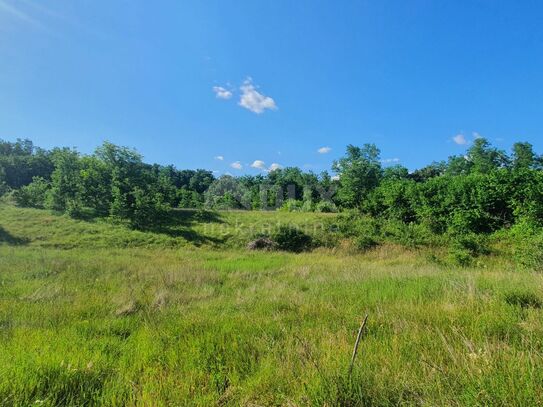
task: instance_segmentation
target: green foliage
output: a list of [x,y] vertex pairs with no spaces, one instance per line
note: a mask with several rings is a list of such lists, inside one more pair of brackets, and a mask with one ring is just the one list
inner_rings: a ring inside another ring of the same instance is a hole
[[[486,234],[513,227],[521,218],[535,226],[543,226],[543,162],[529,143],[515,143],[510,157],[502,151],[492,147],[486,139],[478,138],[464,155],[451,157],[447,162],[438,162],[411,173],[399,164],[382,169],[377,147],[369,143],[361,147],[349,145],[345,156],[332,164],[337,180],[325,172],[318,176],[293,167],[275,169],[264,175],[235,177],[224,176],[216,180],[210,170],[178,170],[173,166],[144,163],[141,155],[134,150],[105,142],[93,155],[85,156],[72,149],[58,148],[48,151],[37,148],[29,140],[19,140],[14,143],[0,141],[0,195],[12,189],[20,205],[43,206],[77,217],[110,217],[130,224],[135,228],[144,228],[160,224],[165,212],[172,208],[255,209],[279,209],[284,212],[333,212],[357,208],[357,216],[346,215],[351,225],[341,224],[346,237],[352,238],[367,233],[364,225],[369,217],[375,220],[371,236],[377,241],[391,241],[415,247],[440,240],[434,236]],[[33,175],[41,178],[43,183],[30,186]],[[49,181],[50,186],[45,199],[42,193]]]
[[241,209],[245,207],[250,207],[250,203],[244,201],[245,193],[242,185],[238,181],[236,178],[227,175],[221,177],[210,185],[209,189],[205,193],[205,206],[209,208],[220,209]]
[[50,189],[50,183],[42,178],[40,177],[34,177],[33,181],[29,185],[23,186],[19,189],[14,191],[13,196],[15,203],[19,206],[23,207],[44,208],[48,192]]
[[52,174],[51,188],[48,205],[51,209],[63,212],[69,208],[74,208],[82,206],[81,202],[82,196],[81,167],[79,154],[74,150],[66,148],[62,149],[58,149],[53,152],[53,160],[55,168]]
[[282,206],[278,209],[279,211],[292,212],[300,212],[302,211],[304,202],[302,201],[297,200],[293,199],[287,199],[287,200],[283,202]]
[[378,186],[382,173],[381,165],[379,160],[380,152],[378,148],[372,144],[365,144],[362,148],[351,145],[347,146],[347,151],[346,156],[333,163],[333,170],[339,175],[340,185],[337,196],[342,205],[349,208],[360,207],[363,202],[371,191]]
[[486,240],[484,236],[471,233],[461,234],[453,236],[450,243],[449,256],[453,263],[464,267],[472,265],[475,259],[481,255],[490,253],[489,251]]
[[543,271],[543,228],[531,222],[530,218],[522,218],[519,222],[505,232],[498,235],[498,238],[503,240],[507,243],[511,253],[517,264],[524,268],[539,271]]
[[179,188],[176,193],[176,199],[178,202],[178,208],[198,208],[202,207],[204,203],[202,199],[202,196],[195,191],[188,190],[184,188]]
[[334,213],[338,212],[338,208],[337,207],[333,202],[329,201],[319,201],[315,206],[315,212],[326,213]]
[[0,185],[5,184],[5,188],[17,189],[32,182],[33,177],[40,177],[44,179],[49,180],[54,167],[50,153],[33,145],[32,141],[19,139],[15,142],[8,142],[0,139]]
[[290,225],[281,225],[271,235],[272,240],[276,243],[279,250],[295,252],[302,252],[311,249],[313,241],[312,237],[297,227]]
[[378,241],[373,237],[371,236],[359,235],[361,236],[356,237],[354,241],[355,245],[356,248],[361,251],[365,251],[371,249],[379,245]]

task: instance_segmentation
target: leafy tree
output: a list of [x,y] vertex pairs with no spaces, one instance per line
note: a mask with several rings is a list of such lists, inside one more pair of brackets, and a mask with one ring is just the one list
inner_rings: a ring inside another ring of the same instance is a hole
[[489,173],[494,170],[506,166],[508,163],[508,159],[506,155],[503,151],[490,147],[490,143],[484,138],[476,138],[472,147],[468,148],[467,157],[472,171],[485,174]]
[[53,209],[64,212],[69,209],[75,216],[76,212],[75,209],[82,207],[82,193],[81,166],[79,154],[77,151],[67,148],[53,150],[52,158],[55,168],[52,174],[51,188],[49,198],[48,206]]
[[434,162],[431,164],[420,169],[415,170],[409,177],[417,182],[424,182],[432,178],[442,175],[446,172],[447,168],[447,164],[443,161],[439,162]]
[[394,166],[390,166],[383,169],[383,174],[382,179],[383,181],[394,180],[404,180],[409,178],[409,172],[407,168],[401,165],[392,165]]
[[81,168],[80,173],[82,188],[81,198],[85,206],[93,209],[97,215],[106,216],[109,214],[112,197],[112,192],[111,188],[112,176],[111,172],[106,163],[95,156],[81,157]]
[[381,165],[379,160],[380,152],[374,144],[365,144],[362,148],[350,145],[347,148],[346,156],[333,163],[333,170],[340,176],[340,186],[338,192],[338,198],[342,205],[346,207],[357,207],[361,206],[363,201],[368,195],[379,183],[382,173]]
[[53,164],[49,153],[42,149],[36,148],[30,140],[22,140],[18,139],[15,143],[0,140],[0,171],[3,175],[3,181],[7,187],[16,189],[24,185],[28,185],[36,175],[45,179],[50,179],[53,168]]
[[247,196],[242,184],[235,178],[228,175],[226,175],[221,177],[212,184],[205,193],[205,201],[206,207],[218,209],[237,209],[250,208],[251,204],[250,201],[244,201]]
[[513,145],[512,165],[515,170],[526,169],[541,169],[543,165],[543,161],[542,158],[537,156],[533,150],[533,146],[529,143],[525,142],[518,142]]
[[194,172],[194,173],[190,179],[189,184],[190,189],[195,191],[200,194],[203,194],[211,185],[215,179],[212,172],[207,170],[199,169]]

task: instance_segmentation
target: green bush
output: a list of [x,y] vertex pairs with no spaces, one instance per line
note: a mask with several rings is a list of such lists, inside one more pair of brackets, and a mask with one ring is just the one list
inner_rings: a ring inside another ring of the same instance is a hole
[[489,253],[489,250],[487,246],[486,237],[483,235],[478,235],[474,233],[468,233],[464,234],[460,234],[453,237],[449,249],[449,256],[453,263],[465,267],[471,265],[476,257]]
[[31,183],[13,192],[13,197],[17,206],[25,207],[44,208],[48,192],[50,188],[50,183],[42,178],[40,177],[34,177]]
[[336,205],[332,202],[328,201],[321,201],[315,205],[315,212],[328,213],[333,213],[337,212],[337,209]]
[[423,246],[427,246],[433,243],[437,240],[437,236],[425,225],[413,223],[406,223],[396,220],[390,220],[382,223],[381,234],[382,238],[404,246],[413,248]]
[[286,251],[296,252],[300,252],[312,249],[313,241],[312,237],[296,227],[288,225],[282,225],[275,230],[271,237],[273,241],[277,244],[278,249]]
[[366,236],[362,235],[355,239],[355,245],[358,250],[365,251],[371,249],[375,247],[379,244],[377,240],[370,236]]
[[280,211],[289,212],[301,212],[303,209],[304,202],[302,201],[297,200],[293,199],[286,199],[278,210]]

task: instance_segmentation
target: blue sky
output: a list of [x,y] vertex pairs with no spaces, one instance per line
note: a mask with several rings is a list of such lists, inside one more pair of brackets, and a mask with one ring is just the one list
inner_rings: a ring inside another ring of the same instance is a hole
[[516,141],[529,141],[543,154],[543,1],[456,0],[452,1],[320,1],[288,0],[252,1],[22,0],[0,0],[0,139],[30,138],[43,147],[67,145],[89,154],[104,140],[137,148],[148,161],[188,168],[205,168],[224,173],[257,173],[275,164],[283,166],[295,165],[318,172],[329,168],[332,161],[342,155],[347,144],[377,143],[387,163],[399,162],[411,169],[464,151],[477,133],[506,150]]

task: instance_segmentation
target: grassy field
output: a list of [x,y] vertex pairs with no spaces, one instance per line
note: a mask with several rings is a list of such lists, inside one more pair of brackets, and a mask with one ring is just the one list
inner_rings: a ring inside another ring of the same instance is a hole
[[[198,220],[190,212],[178,212],[178,222],[171,228],[153,232],[135,232],[108,223],[76,221],[39,210],[25,210],[4,205],[0,207],[0,405],[120,405],[276,406],[501,405],[543,405],[543,274],[517,270],[506,261],[493,258],[476,268],[452,268],[434,263],[423,253],[386,245],[361,255],[338,249],[319,249],[310,253],[248,252],[243,247],[253,234],[278,221],[295,223],[309,229],[318,229],[327,216],[311,214],[229,212],[212,219]],[[348,368],[356,332],[365,313],[370,316],[351,377]]]

